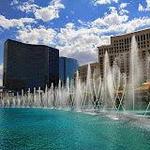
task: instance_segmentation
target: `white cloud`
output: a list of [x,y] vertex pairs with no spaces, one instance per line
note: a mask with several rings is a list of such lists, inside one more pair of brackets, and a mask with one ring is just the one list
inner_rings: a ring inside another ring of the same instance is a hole
[[101,33],[105,34],[112,33],[126,33],[134,31],[143,27],[150,26],[150,19],[149,17],[145,17],[135,18],[133,20],[129,20],[128,13],[124,8],[124,11],[120,10],[118,11],[115,7],[111,8],[111,12],[104,15],[104,17],[100,18],[97,19],[92,22],[91,23],[92,27],[98,27],[96,28],[101,29]]
[[109,36],[101,35],[101,29],[100,29],[93,27],[89,28],[84,26],[82,27],[74,27],[76,26],[72,23],[68,23],[64,28],[61,28],[60,32],[59,32],[57,37],[59,42],[58,45],[60,45],[56,48],[60,49],[60,55],[64,55],[69,57],[73,57],[77,59],[78,59],[81,64],[84,64],[88,62],[96,61],[97,59],[97,50],[96,52],[97,46],[99,46],[101,44],[108,44],[109,42]]
[[120,5],[120,9],[123,9],[127,7],[128,3],[121,3]]
[[31,18],[27,18],[13,19],[8,19],[4,17],[6,16],[0,15],[0,27],[5,28],[3,29],[8,29],[14,27],[24,27],[24,25],[28,24],[35,23],[35,20]]
[[101,5],[106,4],[110,4],[114,2],[114,3],[118,3],[119,0],[93,0],[94,5]]
[[140,11],[150,11],[150,0],[146,0],[145,3],[146,1],[146,7],[144,7],[140,2],[138,9]]
[[65,8],[65,7],[61,2],[61,0],[52,0],[49,4],[48,6],[44,7],[39,6],[34,3],[34,1],[30,1],[32,0],[25,2],[18,6],[17,8],[22,11],[27,13],[32,12],[37,20],[38,19],[45,21],[45,22],[50,21],[54,19],[59,18],[59,16],[60,10]]
[[44,8],[38,9],[35,11],[35,17],[38,19],[40,19],[44,21],[48,21],[52,20],[56,18],[59,18],[59,15],[60,9],[64,9],[65,8],[63,4],[62,4],[60,0],[52,0],[52,2],[48,6]]
[[143,5],[139,4],[138,10],[140,11],[144,11],[144,9]]
[[144,27],[150,27],[150,18],[148,17],[143,17],[139,18],[134,18],[134,19],[129,21],[124,24],[122,24],[121,28],[124,29],[125,33],[127,33],[135,31],[140,29]]
[[0,86],[4,85],[3,84],[3,64],[0,64]]
[[18,9],[23,12],[29,13],[30,12],[34,12],[38,9],[40,9],[40,7],[32,2],[33,1],[26,1],[28,2],[24,2],[24,3],[17,6]]
[[9,4],[12,6],[12,5],[16,5],[20,2],[17,0],[11,0],[13,1]]
[[116,8],[112,7],[111,8],[110,13],[107,13],[103,16],[105,17],[99,18],[97,19],[92,22],[92,25],[95,26],[100,27],[98,28],[106,27],[104,28],[108,27],[118,25],[123,23],[127,21],[128,19],[128,15],[126,13],[120,14],[121,13],[117,11]]
[[16,38],[21,41],[26,43],[35,44],[53,45],[55,36],[56,36],[56,31],[50,28],[48,29],[42,26],[41,26],[38,28],[33,28],[30,26],[26,26],[28,27],[18,30],[18,33]]

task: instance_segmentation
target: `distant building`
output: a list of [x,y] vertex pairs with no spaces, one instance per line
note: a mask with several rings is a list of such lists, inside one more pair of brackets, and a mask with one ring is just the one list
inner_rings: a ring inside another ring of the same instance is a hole
[[3,84],[6,89],[7,90],[18,91],[22,89],[28,90],[26,89],[30,88],[33,89],[34,87],[38,87],[45,88],[46,85],[50,85],[52,82],[56,85],[57,85],[59,78],[59,51],[56,49],[47,46],[41,45],[36,45],[26,44],[8,39],[5,43],[4,46],[4,67],[3,80]]
[[59,79],[65,83],[68,77],[70,79],[74,78],[74,75],[78,68],[78,61],[76,59],[64,57],[60,57],[59,60]]
[[[130,55],[131,44],[131,40],[133,35],[135,35],[135,36],[138,46],[140,53],[141,63],[142,61],[145,66],[146,62],[146,59],[149,54],[150,56],[150,29],[146,29],[144,30],[143,30],[127,34],[123,35],[115,36],[116,37],[111,37],[111,44],[109,45],[105,45],[98,47],[98,57],[100,65],[101,76],[103,76],[103,72],[104,60],[105,53],[107,50],[109,57],[110,61],[110,65],[112,66],[114,61],[116,57],[120,59],[119,64],[121,72],[123,73],[123,72],[127,74],[128,77],[129,73]],[[143,74],[147,75],[146,74],[146,73],[147,72],[143,73]],[[146,70],[145,68],[145,72]]]
[[[88,66],[88,64],[80,66],[78,70],[79,72],[79,77],[81,81],[81,82],[85,82],[87,78]],[[97,63],[91,63],[90,66],[91,72],[91,76],[92,78],[94,74],[95,78],[99,78],[100,74],[100,67],[99,63],[95,62]]]

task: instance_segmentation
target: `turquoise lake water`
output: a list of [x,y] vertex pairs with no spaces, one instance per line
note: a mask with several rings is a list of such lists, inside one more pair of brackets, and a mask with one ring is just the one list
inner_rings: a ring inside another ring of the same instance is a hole
[[145,127],[142,128],[137,125],[133,125],[130,121],[125,121],[113,120],[107,117],[95,116],[80,113],[60,111],[44,109],[0,109],[0,150],[150,150],[150,129]]

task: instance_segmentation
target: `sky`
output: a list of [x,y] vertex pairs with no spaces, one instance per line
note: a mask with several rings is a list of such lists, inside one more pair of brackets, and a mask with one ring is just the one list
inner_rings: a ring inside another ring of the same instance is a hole
[[4,43],[8,38],[23,42],[25,43],[46,45],[54,47],[60,50],[60,56],[65,56],[74,58],[78,60],[80,64],[83,64],[97,61],[97,47],[101,45],[110,44],[110,36],[113,36],[128,33],[146,28],[150,28],[150,0],[0,0],[0,67],[0,78],[2,78],[3,62],[3,47]]

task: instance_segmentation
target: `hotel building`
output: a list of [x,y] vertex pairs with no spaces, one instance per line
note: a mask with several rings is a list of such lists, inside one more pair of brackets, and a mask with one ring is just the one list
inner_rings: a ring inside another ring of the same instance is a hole
[[59,50],[47,46],[41,45],[36,45],[26,44],[12,40],[11,41],[10,39],[5,42],[4,47],[4,63],[3,84],[6,90],[16,91],[20,91],[22,89],[27,90],[29,87],[32,91],[35,86],[36,88],[41,87],[43,90],[47,84],[49,87],[51,83],[54,83],[54,85],[58,85],[59,75]]
[[[139,51],[139,55],[141,59],[140,59],[143,64],[146,65],[146,61],[148,55],[150,55],[150,29],[146,29],[144,30],[143,30],[131,33],[128,34],[111,37],[111,40],[110,45],[105,45],[98,47],[98,60],[99,60],[101,76],[103,77],[103,73],[104,59],[105,53],[107,50],[109,57],[110,61],[110,65],[112,66],[115,59],[115,58],[119,58],[118,64],[120,67],[122,73],[126,73],[128,77],[129,73],[130,56],[131,44],[131,40],[133,35],[135,35],[136,40],[138,45]],[[144,66],[144,70],[146,71],[146,67],[147,66]],[[146,75],[146,72],[144,74]]]

